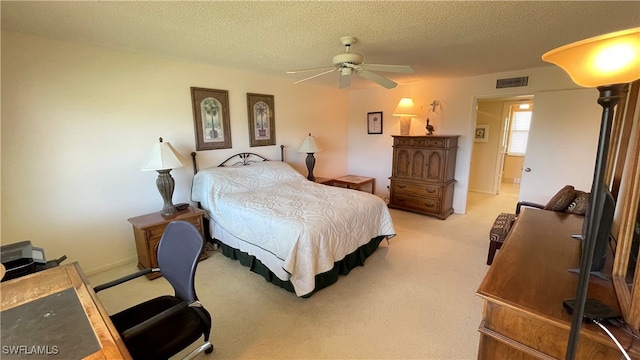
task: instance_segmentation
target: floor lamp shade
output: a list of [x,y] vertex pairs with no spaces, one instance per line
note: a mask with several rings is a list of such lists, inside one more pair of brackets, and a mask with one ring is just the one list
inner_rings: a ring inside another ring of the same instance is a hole
[[[586,87],[597,87],[599,91],[598,103],[603,107],[600,132],[588,214],[585,220],[587,232],[583,239],[580,272],[575,297],[575,303],[565,359],[575,359],[585,307],[590,273],[595,259],[600,257],[596,250],[603,248],[603,241],[597,234],[603,232],[603,224],[602,220],[604,212],[606,195],[609,191],[605,176],[614,109],[621,97],[621,90],[625,83],[631,82],[640,78],[640,27],[603,35],[569,44],[545,53],[542,57],[543,60],[557,65],[567,72],[576,84]],[[611,231],[604,228],[606,234]]]
[[320,149],[316,143],[314,137],[309,133],[303,140],[299,147],[298,152],[307,153],[307,157],[305,161],[308,170],[308,174],[307,179],[312,181],[316,179],[313,174],[313,170],[315,165],[315,159],[313,154],[320,151]]
[[413,99],[409,98],[401,98],[398,104],[393,113],[393,116],[397,116],[401,117],[400,122],[400,135],[409,135],[410,132],[411,120],[413,117],[417,116]]
[[172,169],[181,167],[185,165],[176,149],[169,142],[163,142],[163,138],[159,138],[159,142],[154,145],[148,157],[139,170],[144,171],[157,171],[159,175],[156,181],[157,188],[161,195],[164,203],[161,215],[169,215],[178,212],[172,202],[172,196],[174,191],[175,183],[170,173]]

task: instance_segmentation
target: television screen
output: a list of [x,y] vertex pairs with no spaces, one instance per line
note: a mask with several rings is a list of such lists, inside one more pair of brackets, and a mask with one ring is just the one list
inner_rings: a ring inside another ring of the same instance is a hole
[[[600,195],[600,204],[599,209],[595,209],[595,212],[592,225],[593,229],[589,229],[589,220],[593,210],[592,201],[586,213],[582,231],[583,244],[585,245],[591,231],[596,234],[594,239],[595,243],[592,263],[591,264],[591,272],[601,271],[605,264],[607,251],[609,245],[615,208],[615,200],[609,190],[604,190]],[[583,257],[585,252],[585,247],[583,246]]]

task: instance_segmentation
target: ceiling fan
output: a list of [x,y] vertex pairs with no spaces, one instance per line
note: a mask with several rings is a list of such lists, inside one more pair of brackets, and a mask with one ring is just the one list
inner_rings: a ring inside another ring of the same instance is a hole
[[287,71],[287,73],[292,74],[316,71],[322,71],[312,76],[296,81],[295,84],[327,74],[338,70],[340,74],[339,88],[347,88],[351,83],[351,76],[355,74],[374,82],[388,89],[391,89],[397,86],[396,82],[375,73],[372,71],[400,73],[413,73],[413,69],[409,66],[401,65],[363,64],[364,57],[359,54],[350,52],[350,46],[358,40],[354,37],[350,36],[346,36],[339,39],[345,47],[345,53],[340,54],[333,56],[333,66],[329,67]]

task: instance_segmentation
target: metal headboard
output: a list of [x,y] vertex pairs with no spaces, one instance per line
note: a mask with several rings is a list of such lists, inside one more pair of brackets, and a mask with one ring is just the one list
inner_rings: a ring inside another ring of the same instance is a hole
[[[265,161],[270,161],[270,160],[260,155],[254,153],[246,152],[242,152],[234,155],[228,158],[218,165],[218,167],[222,167],[243,166]],[[198,168],[196,158],[196,151],[191,153],[194,174],[198,173]],[[284,161],[284,145],[280,145],[280,161]]]

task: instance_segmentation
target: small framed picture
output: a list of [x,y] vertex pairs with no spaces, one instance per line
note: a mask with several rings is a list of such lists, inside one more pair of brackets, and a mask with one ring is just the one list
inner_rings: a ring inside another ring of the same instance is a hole
[[247,102],[249,123],[250,145],[251,147],[271,145],[275,145],[275,125],[274,102],[274,95],[247,93]]
[[194,124],[196,140],[196,151],[208,150],[231,148],[231,139],[228,90],[221,90],[191,87],[191,93],[194,118]]
[[474,141],[477,142],[488,142],[489,129],[489,125],[476,125],[475,130]]
[[367,112],[367,126],[368,134],[383,134],[383,112]]

